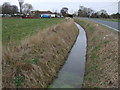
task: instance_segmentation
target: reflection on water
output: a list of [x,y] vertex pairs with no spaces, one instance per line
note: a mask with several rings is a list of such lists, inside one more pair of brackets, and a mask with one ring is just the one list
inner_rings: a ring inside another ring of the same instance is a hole
[[51,88],[80,88],[83,80],[85,70],[86,54],[86,48],[87,44],[86,35],[84,29],[79,25],[75,23],[77,26],[79,30],[79,34],[77,40],[70,53],[66,62],[60,71],[58,75],[58,78],[55,79],[53,83],[48,87]]

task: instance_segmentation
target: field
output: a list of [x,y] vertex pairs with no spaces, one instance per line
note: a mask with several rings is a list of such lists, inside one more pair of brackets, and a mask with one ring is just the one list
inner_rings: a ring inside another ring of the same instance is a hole
[[6,45],[11,42],[13,43],[13,42],[17,43],[15,42],[19,43],[19,41],[28,36],[34,34],[32,33],[36,33],[36,32],[41,30],[42,32],[42,30],[51,26],[60,22],[63,22],[64,20],[65,19],[55,18],[53,19],[3,19],[2,24],[2,41],[3,45]]

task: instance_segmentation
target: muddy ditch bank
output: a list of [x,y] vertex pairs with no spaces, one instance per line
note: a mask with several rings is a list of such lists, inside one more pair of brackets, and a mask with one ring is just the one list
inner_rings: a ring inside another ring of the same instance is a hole
[[25,39],[26,40],[21,41],[21,44],[17,46],[11,48],[9,47],[3,47],[2,56],[3,60],[2,61],[2,78],[3,82],[2,84],[3,88],[47,88],[48,86],[54,79],[57,75],[59,70],[64,63],[71,49],[75,42],[78,35],[78,29],[73,20],[70,19],[64,22],[65,23],[58,24],[42,32],[38,32],[37,34]]
[[81,25],[85,30],[87,35],[88,44],[87,51],[87,59],[85,72],[84,79],[82,86],[82,88],[118,88],[118,32],[111,29],[100,24],[94,22],[81,19],[75,19],[75,21]]

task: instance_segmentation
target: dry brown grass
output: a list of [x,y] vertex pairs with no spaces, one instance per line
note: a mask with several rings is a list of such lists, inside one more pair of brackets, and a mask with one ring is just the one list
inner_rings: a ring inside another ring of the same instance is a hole
[[90,21],[84,20],[79,20],[81,21],[77,21],[85,28],[87,35],[88,42],[87,55],[87,59],[85,75],[83,84],[83,88],[118,88],[118,32],[117,32],[99,24]]
[[18,87],[27,88],[46,88],[52,81],[56,76],[60,68],[64,63],[69,52],[77,37],[78,33],[77,27],[76,26],[73,21],[73,20],[70,19],[63,23],[59,24],[47,29],[42,32],[38,32],[37,34],[25,39],[26,40],[22,40],[20,45],[12,47],[12,48],[9,47],[5,48],[4,46],[3,51],[3,63],[2,61],[3,69],[3,88],[14,88]]

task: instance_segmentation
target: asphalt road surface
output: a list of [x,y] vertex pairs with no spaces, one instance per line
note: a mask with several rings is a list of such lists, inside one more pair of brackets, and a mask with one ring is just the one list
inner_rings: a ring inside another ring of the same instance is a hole
[[94,19],[88,18],[82,18],[85,19],[90,20],[95,22],[103,24],[114,29],[115,30],[119,30],[120,32],[120,22],[107,21],[103,20]]

